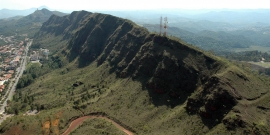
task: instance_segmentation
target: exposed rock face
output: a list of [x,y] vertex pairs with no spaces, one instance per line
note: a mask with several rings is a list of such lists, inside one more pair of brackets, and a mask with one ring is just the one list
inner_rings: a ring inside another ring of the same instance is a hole
[[74,12],[68,16],[60,17],[53,15],[50,18],[42,27],[36,37],[41,40],[43,36],[49,35],[60,36],[67,41],[67,45],[60,51],[70,62],[77,59],[78,67],[85,67],[94,62],[99,66],[108,62],[111,67],[111,72],[116,73],[119,78],[129,78],[142,82],[148,90],[154,104],[158,106],[165,105],[172,107],[184,104],[187,112],[192,115],[198,114],[207,126],[212,127],[223,122],[229,130],[236,126],[241,127],[247,126],[246,125],[240,114],[246,112],[246,107],[234,112],[238,115],[234,118],[226,117],[236,105],[244,106],[246,100],[255,100],[268,92],[263,81],[248,72],[240,70],[239,68],[216,57],[199,50],[180,41],[150,33],[145,29],[136,25],[132,22],[109,15],[100,14],[83,11],[79,12]]

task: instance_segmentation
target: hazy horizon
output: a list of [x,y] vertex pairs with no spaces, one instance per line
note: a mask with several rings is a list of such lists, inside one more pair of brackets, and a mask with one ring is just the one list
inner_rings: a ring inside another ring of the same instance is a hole
[[25,10],[23,9],[38,8],[44,6],[48,7],[49,9],[70,11],[77,10],[87,10],[102,11],[107,10],[105,11],[130,10],[166,10],[170,9],[175,10],[228,10],[233,9],[231,10],[240,9],[270,9],[269,3],[268,5],[266,0],[248,1],[243,2],[239,0],[229,0],[225,1],[221,0],[207,0],[203,1],[189,0],[181,0],[177,1],[173,0],[161,1],[158,2],[138,0],[134,1],[120,0],[110,1],[102,0],[98,1],[86,0],[75,1],[53,0],[38,0],[34,1],[26,0],[22,1],[14,0],[0,0],[0,9]]

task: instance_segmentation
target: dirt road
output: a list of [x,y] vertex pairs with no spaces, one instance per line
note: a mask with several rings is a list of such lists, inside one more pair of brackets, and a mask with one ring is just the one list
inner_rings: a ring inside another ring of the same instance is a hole
[[96,118],[102,118],[107,120],[108,121],[112,122],[116,127],[124,132],[128,135],[132,135],[134,134],[130,131],[126,129],[122,126],[110,119],[104,116],[90,115],[92,116],[85,116],[78,118],[71,122],[70,126],[69,127],[62,135],[67,135],[72,131],[75,129],[87,119]]

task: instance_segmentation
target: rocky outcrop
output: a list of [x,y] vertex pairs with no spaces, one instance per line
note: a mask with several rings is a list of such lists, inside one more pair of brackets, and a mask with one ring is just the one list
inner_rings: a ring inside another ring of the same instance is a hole
[[162,105],[166,105],[173,108],[179,105],[185,104],[185,108],[189,115],[199,115],[204,123],[211,128],[223,122],[229,130],[236,126],[243,127],[245,124],[240,114],[244,112],[244,108],[237,113],[237,117],[233,119],[226,117],[233,107],[239,105],[243,105],[242,100],[256,100],[263,94],[268,92],[263,81],[247,72],[242,70],[226,61],[204,52],[179,40],[149,33],[146,29],[139,26],[128,20],[122,19],[109,15],[81,11],[79,12],[74,12],[68,16],[60,17],[53,15],[42,27],[35,37],[40,38],[46,35],[52,35],[59,36],[68,43],[60,52],[71,62],[76,60],[79,68],[88,66],[89,64],[96,63],[98,67],[104,64],[109,64],[111,73],[115,73],[120,78],[129,78],[141,82],[149,92],[153,103],[157,106]]

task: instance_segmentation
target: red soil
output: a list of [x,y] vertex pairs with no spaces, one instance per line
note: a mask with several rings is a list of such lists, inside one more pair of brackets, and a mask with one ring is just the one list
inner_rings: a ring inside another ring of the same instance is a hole
[[75,129],[87,119],[94,118],[102,118],[107,120],[108,121],[112,122],[116,127],[124,132],[128,135],[133,135],[133,133],[123,127],[117,123],[112,120],[107,118],[108,117],[101,116],[97,116],[94,115],[90,116],[84,116],[74,120],[75,121],[72,121],[69,127],[62,135],[67,135],[72,131]]

